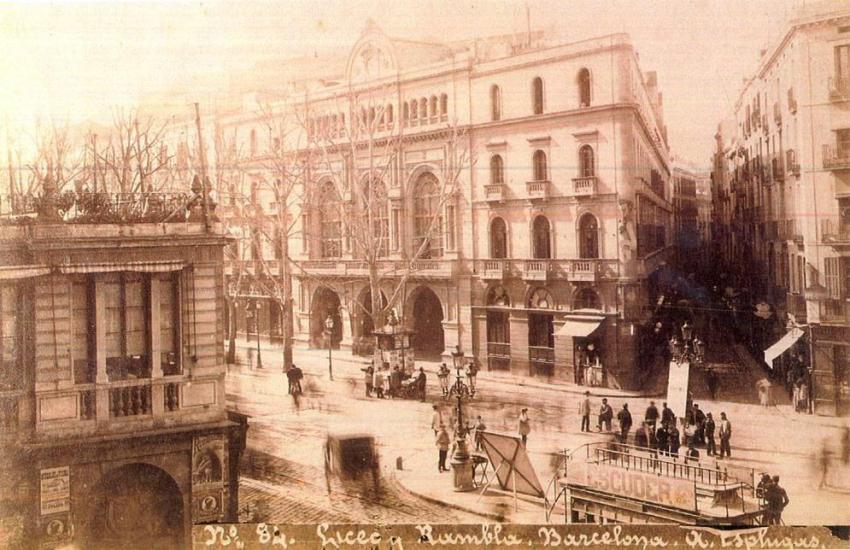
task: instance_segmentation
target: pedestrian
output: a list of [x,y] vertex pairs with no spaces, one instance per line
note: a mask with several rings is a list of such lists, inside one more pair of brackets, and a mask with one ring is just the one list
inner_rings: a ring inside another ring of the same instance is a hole
[[531,431],[530,424],[530,420],[527,413],[528,408],[522,408],[518,421],[518,431],[521,438],[523,447],[527,447],[527,437]]
[[426,395],[426,385],[427,381],[425,372],[423,367],[420,367],[418,376],[416,382],[417,391],[419,395],[420,400],[424,402]]
[[801,382],[800,386],[799,395],[801,412],[805,413],[809,413],[809,388],[804,379],[801,378]]
[[636,430],[634,440],[634,446],[641,448],[648,448],[649,446],[648,429],[646,421],[642,422],[640,427]]
[[475,431],[474,439],[475,443],[475,450],[480,452],[481,448],[481,441],[482,439],[481,434],[486,430],[486,426],[483,421],[481,415],[477,415],[476,423],[474,427]]
[[603,398],[602,403],[598,417],[598,431],[602,431],[602,426],[604,423],[606,432],[610,432],[613,418],[613,410],[607,401],[607,398]]
[[728,419],[725,412],[721,412],[721,418],[718,432],[720,439],[720,458],[726,457],[731,458],[731,453],[730,442],[732,430],[731,423]]
[[784,508],[789,504],[790,500],[785,489],[779,485],[779,475],[774,475],[772,479],[772,483],[768,486],[765,492],[765,498],[767,502],[767,506],[770,510],[771,521],[773,525],[779,525],[783,523],[781,518]]
[[448,470],[445,463],[451,441],[450,437],[444,425],[440,424],[436,439],[436,443],[439,452],[438,457],[438,471],[441,473]]
[[585,390],[585,398],[580,402],[579,407],[579,413],[581,416],[581,432],[590,432],[590,409],[591,405],[590,400],[590,392]]
[[659,412],[656,406],[654,401],[650,401],[650,403],[646,410],[645,417],[645,421],[649,427],[651,427],[654,431],[659,416]]
[[437,435],[440,427],[444,425],[442,415],[438,405],[434,404],[431,409],[433,409],[431,426],[435,436]]
[[374,368],[370,365],[364,369],[360,369],[364,372],[364,379],[366,390],[366,396],[371,397],[372,392],[373,388]]
[[705,423],[707,419],[706,415],[700,410],[698,404],[693,404],[693,417],[695,425],[694,433],[695,443],[700,444],[700,445],[705,443],[704,434]]
[[688,448],[685,454],[685,463],[692,462],[699,462],[699,452],[696,448],[693,438],[688,442]]
[[667,427],[668,433],[668,449],[670,455],[677,459],[679,455],[679,450],[681,442],[680,433],[676,425],[676,422],[674,421]]
[[663,403],[661,419],[662,424],[668,424],[675,421],[675,415],[673,411],[669,409],[666,402]]
[[402,374],[398,365],[396,365],[390,375],[390,390],[389,392],[391,397],[395,398],[396,396],[400,396],[401,392],[402,380]]
[[377,398],[384,398],[384,380],[385,376],[383,368],[377,368],[374,373],[374,387],[376,394]]
[[712,416],[712,413],[707,413],[704,428],[704,434],[706,441],[706,452],[708,456],[712,456],[716,454],[716,447],[714,433],[715,435],[715,422]]
[[768,407],[771,402],[771,384],[767,378],[764,378],[757,381],[756,386],[759,397],[760,404],[764,407]]
[[669,433],[667,429],[667,425],[663,423],[657,430],[656,433],[656,442],[657,448],[660,454],[664,456],[668,455]]
[[476,391],[476,383],[478,368],[474,361],[471,360],[468,364],[466,370],[466,374],[468,381],[469,388],[471,395],[475,396],[474,395]]
[[292,390],[293,394],[298,395],[303,394],[301,383],[302,378],[303,380],[303,373],[297,365],[293,363],[288,372],[288,375],[291,375],[292,385]]
[[828,440],[823,440],[819,460],[821,476],[818,489],[829,487],[829,483],[828,476],[832,458],[832,452],[828,444]]
[[443,397],[448,395],[448,383],[450,371],[449,370],[445,363],[442,363],[439,368],[438,373],[438,377]]
[[619,410],[617,417],[621,433],[621,444],[627,444],[628,434],[632,425],[632,419],[630,411],[628,409],[628,404],[624,404],[620,412]]

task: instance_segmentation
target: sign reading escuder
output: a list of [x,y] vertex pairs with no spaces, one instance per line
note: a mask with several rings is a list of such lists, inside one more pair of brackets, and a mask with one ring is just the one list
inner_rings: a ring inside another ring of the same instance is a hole
[[70,469],[68,465],[63,467],[44,469],[40,470],[40,507],[41,515],[46,515],[70,511]]
[[567,482],[587,486],[593,489],[628,498],[656,503],[681,509],[696,510],[694,482],[687,480],[662,476],[652,473],[638,471],[597,464],[575,461],[569,463],[567,470]]

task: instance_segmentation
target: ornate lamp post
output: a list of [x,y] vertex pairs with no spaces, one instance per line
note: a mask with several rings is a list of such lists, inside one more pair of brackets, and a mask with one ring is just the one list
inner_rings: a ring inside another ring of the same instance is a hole
[[474,489],[473,476],[473,466],[467,446],[466,436],[467,430],[463,420],[462,402],[465,397],[469,398],[469,387],[463,382],[461,374],[464,363],[464,354],[458,345],[452,353],[453,363],[456,370],[456,379],[449,391],[449,397],[454,396],[456,400],[457,421],[455,450],[451,464],[454,476],[454,491],[468,491]]
[[327,340],[328,349],[329,355],[329,378],[332,382],[333,378],[332,363],[332,339],[334,324],[334,320],[331,314],[329,314],[326,319],[324,324],[325,328],[325,333]]

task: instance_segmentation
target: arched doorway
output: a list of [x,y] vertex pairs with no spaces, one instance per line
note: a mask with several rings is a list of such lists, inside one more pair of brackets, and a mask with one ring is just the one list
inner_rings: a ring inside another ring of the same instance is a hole
[[532,291],[526,304],[529,311],[528,316],[528,336],[530,371],[532,375],[552,376],[554,372],[554,315],[548,310],[554,310],[555,304],[551,294],[544,288],[537,288]]
[[343,329],[340,311],[341,303],[337,293],[326,287],[319,287],[314,294],[311,306],[311,346],[315,348],[328,348],[328,342],[325,333],[325,324],[329,315],[333,320],[333,329],[331,335],[330,344],[333,349],[338,349],[342,339]]
[[93,489],[91,495],[88,527],[84,539],[86,548],[136,548],[142,540],[145,546],[151,548],[180,548],[184,542],[183,532],[184,514],[182,493],[173,478],[159,468],[148,464],[136,463],[117,468],[107,473]]
[[442,323],[443,319],[443,310],[438,296],[429,287],[421,287],[415,291],[411,301],[412,307],[412,329],[414,330],[413,345],[417,358],[428,360],[439,360],[445,348],[444,335]]

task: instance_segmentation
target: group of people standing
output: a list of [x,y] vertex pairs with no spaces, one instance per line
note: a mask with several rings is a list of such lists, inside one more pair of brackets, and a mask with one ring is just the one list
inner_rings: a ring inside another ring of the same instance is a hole
[[756,488],[756,496],[762,500],[764,509],[762,521],[763,525],[779,525],[783,523],[781,517],[784,509],[788,504],[790,500],[785,489],[780,486],[778,475],[771,476],[764,472],[761,479]]
[[[470,396],[474,396],[476,391],[477,374],[479,369],[474,360],[470,360],[467,364],[464,371],[467,381],[468,390]],[[437,375],[443,396],[448,398],[449,392],[449,383],[450,369],[444,362],[439,367]]]
[[[688,450],[685,454],[685,460],[698,460],[699,456],[697,445],[705,445],[707,456],[731,457],[731,440],[732,426],[725,412],[721,412],[721,418],[718,425],[710,412],[706,414],[694,403],[687,413],[686,420],[690,436],[685,437]],[[677,418],[673,411],[664,403],[660,412],[652,400],[646,410],[643,421],[635,433],[633,442],[635,446],[656,450],[661,454],[678,458],[682,440],[682,436],[678,427]],[[618,422],[620,443],[627,444],[629,440],[629,434],[634,424],[633,418],[626,402],[616,416]],[[614,412],[607,399],[603,397],[597,418],[597,431],[611,432]],[[581,432],[590,432],[590,417],[592,405],[590,399],[590,391],[585,391],[585,398],[579,403],[579,413],[581,417]],[[720,454],[717,453],[715,432],[720,440]]]
[[412,392],[423,401],[425,400],[427,376],[421,366],[416,376],[412,377],[404,372],[396,365],[391,371],[387,363],[383,368],[375,369],[370,365],[363,369],[366,396],[370,398],[373,394],[378,398],[390,398],[401,397],[408,393]]

